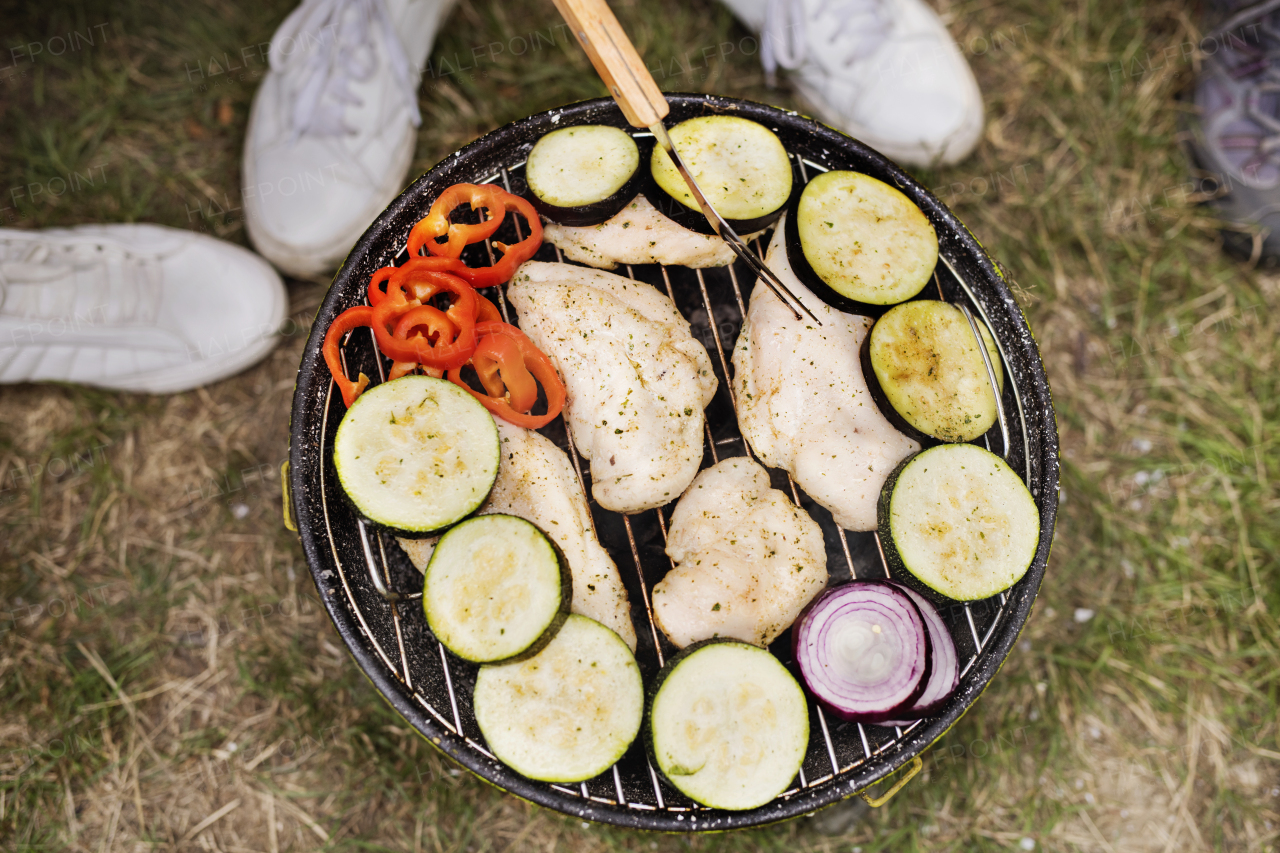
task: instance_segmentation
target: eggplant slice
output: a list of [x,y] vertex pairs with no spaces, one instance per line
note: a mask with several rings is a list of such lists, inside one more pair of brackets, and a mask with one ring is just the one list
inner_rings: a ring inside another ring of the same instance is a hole
[[[790,158],[775,133],[759,123],[738,117],[718,115],[693,118],[669,128],[669,135],[682,160],[713,207],[740,236],[769,227],[782,214],[792,193],[793,179]],[[714,233],[674,163],[661,147],[655,145],[651,159],[652,178],[664,195],[653,200],[662,213],[686,228],[705,234]]]
[[623,209],[643,187],[644,170],[640,169],[641,155],[635,139],[619,128],[606,125],[586,125],[557,129],[543,136],[533,147],[526,165],[526,176],[529,188],[528,198],[541,215],[554,222],[573,227],[597,225],[606,221]]
[[[933,438],[944,442],[969,442],[982,436],[996,423],[998,412],[986,366],[971,328],[963,313],[951,303],[921,299],[895,306],[878,319],[861,347],[860,357],[872,398],[894,427],[927,445]],[[1004,377],[998,350],[984,324],[978,323],[999,388],[1003,391]]]
[[814,177],[797,196],[792,215],[787,217],[787,253],[799,279],[826,303],[849,313],[877,317],[890,307],[918,295],[932,275],[938,259],[938,242],[935,230],[918,206],[896,189],[867,175],[851,171],[830,171]]

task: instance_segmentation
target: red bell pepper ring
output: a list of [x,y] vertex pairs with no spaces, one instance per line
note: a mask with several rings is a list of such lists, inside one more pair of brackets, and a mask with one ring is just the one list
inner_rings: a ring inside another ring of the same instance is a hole
[[492,302],[483,296],[477,293],[477,311],[476,324],[491,322],[503,322],[502,316]]
[[368,301],[370,306],[377,306],[386,296],[386,292],[382,287],[396,272],[398,268],[394,266],[386,266],[376,271],[372,274],[368,290]]
[[526,365],[518,343],[512,337],[501,334],[487,334],[479,340],[471,361],[488,395],[493,398],[505,398],[512,409],[517,412],[526,413],[532,410],[537,400],[537,383]]
[[424,303],[440,292],[447,291],[454,294],[455,298],[446,313],[455,324],[473,323],[477,312],[479,295],[458,275],[438,269],[432,262],[445,260],[456,265],[461,262],[452,259],[421,258],[410,261],[396,271],[388,281],[388,292],[394,305],[401,300],[410,305]]
[[[379,299],[378,305],[390,298],[394,304],[398,302],[425,302],[444,289],[457,295],[457,288],[466,288],[477,299],[476,292],[457,274],[458,270],[466,269],[462,262],[451,257],[413,257],[408,263],[397,267],[387,280],[387,292]],[[453,264],[451,268],[442,264]],[[467,304],[471,301],[468,297]]]
[[[517,328],[501,322],[485,322],[476,325],[475,331],[480,341],[475,351],[481,355],[476,367],[487,393],[482,395],[463,381],[461,367],[449,370],[448,378],[471,393],[491,412],[512,424],[530,429],[543,427],[561,413],[568,394],[564,385],[550,360]],[[536,400],[536,387],[531,392],[524,377],[530,376],[542,384],[548,403],[547,413],[533,416],[530,412]],[[495,371],[505,386],[505,393],[493,393],[504,390],[497,387]],[[506,341],[493,341],[501,337]]]
[[[388,375],[388,379],[394,379],[412,373],[419,368],[424,375],[442,379],[445,371],[410,361],[395,361]],[[496,307],[487,299],[476,293],[477,303],[477,315],[476,322],[502,322],[502,318]],[[397,326],[405,321],[403,316]],[[456,327],[450,335],[456,334]],[[501,388],[497,393],[501,394]]]
[[457,336],[458,328],[445,313],[430,305],[418,305],[410,308],[400,316],[392,333],[396,339],[410,341],[416,338],[426,338],[427,342],[437,349],[442,346],[452,344]]
[[532,257],[540,248],[543,238],[543,228],[539,217],[527,199],[499,190],[505,210],[518,212],[525,218],[530,230],[529,236],[511,246],[496,241],[493,246],[502,253],[502,258],[492,266],[479,268],[467,268],[455,272],[477,288],[489,287],[509,281],[520,264]]
[[[475,348],[475,320],[477,309],[477,295],[466,282],[451,274],[405,265],[387,279],[387,290],[378,305],[373,307],[373,328],[379,347],[384,354],[395,362],[410,361],[441,370],[447,370],[464,365]],[[456,337],[446,343],[432,343],[429,338],[421,335],[408,336],[411,326],[402,326],[401,322],[408,313],[423,306],[418,298],[409,299],[405,288],[413,288],[415,293],[426,298],[444,290],[456,297],[444,315],[457,327]]]
[[[368,301],[371,306],[376,306],[387,296],[383,287],[395,274],[408,275],[411,271],[425,270],[454,273],[467,268],[459,259],[430,257],[411,258],[403,267],[388,266],[381,268],[373,273],[368,290]],[[416,294],[412,297],[423,301],[430,296],[421,296]]]
[[[466,245],[488,239],[500,226],[506,211],[502,197],[505,193],[494,185],[460,183],[447,188],[434,202],[428,214],[412,228],[408,238],[408,250],[411,257],[418,257],[424,244],[431,255],[458,259]],[[468,201],[472,210],[485,209],[485,218],[479,223],[472,224],[451,222],[449,217],[453,210]],[[448,236],[446,242],[440,243],[439,238]]]
[[364,373],[360,373],[358,381],[354,382],[347,377],[343,369],[339,348],[342,337],[353,329],[364,326],[372,326],[374,322],[373,309],[367,306],[357,306],[348,309],[340,314],[334,319],[326,333],[322,349],[322,353],[333,378],[341,393],[346,407],[350,408],[358,397],[368,385],[370,380]]

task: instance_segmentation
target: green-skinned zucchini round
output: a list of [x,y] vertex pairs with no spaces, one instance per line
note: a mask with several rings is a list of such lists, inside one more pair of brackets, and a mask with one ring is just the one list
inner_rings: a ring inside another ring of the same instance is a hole
[[622,757],[641,729],[644,705],[644,688],[637,662],[624,641],[612,630],[584,616],[571,615],[545,649],[519,662],[482,666],[478,672],[472,700],[477,723],[491,751],[500,760],[529,779],[568,784],[590,779],[607,770]]
[[452,527],[438,540],[424,575],[423,606],[428,625],[437,639],[454,655],[477,664],[512,660],[535,653],[552,639],[568,616],[572,597],[571,573],[565,558],[553,541],[531,522],[511,515],[493,514],[474,517]]
[[932,276],[938,257],[938,240],[932,224],[919,208],[900,191],[868,175],[850,171],[830,171],[814,177],[797,196],[786,226],[786,247],[790,263],[800,280],[825,302],[841,311],[875,317],[889,307],[918,295]]
[[546,134],[534,145],[524,169],[529,190],[528,198],[538,212],[554,222],[573,227],[598,225],[616,215],[635,197],[645,182],[640,151],[634,138],[620,128],[604,125],[585,125],[558,129]]
[[[775,133],[757,122],[734,116],[704,116],[686,120],[670,128],[669,134],[675,148],[709,202],[739,235],[754,233],[768,227],[782,214],[792,193],[793,177],[790,158]],[[651,159],[652,179],[666,196],[653,200],[661,212],[682,226],[703,234],[714,233],[680,173],[661,146],[655,145]]]
[[[995,424],[998,413],[986,366],[968,321],[962,312],[952,304],[935,300],[915,300],[893,307],[877,320],[861,346],[862,369],[872,396],[887,419],[903,433],[919,441],[966,442],[982,436]],[[986,346],[999,389],[1003,390],[1003,371],[997,346],[982,322],[974,320]]]
[[471,394],[450,381],[412,374],[365,390],[343,417],[334,440],[334,462],[342,488],[358,512],[370,521],[408,538],[424,538],[449,527],[476,511],[488,495],[496,479],[500,455],[497,428],[492,416]]
[[718,639],[695,643],[670,660],[658,675],[649,695],[647,742],[654,765],[673,786],[702,805],[729,810],[745,810],[765,805],[787,788],[799,772],[808,745],[809,723],[807,702],[802,688],[788,670],[767,650],[738,641]]
[[891,576],[934,601],[967,601],[985,599],[1004,591],[1022,578],[1034,558],[1040,537],[1039,509],[1025,484],[1002,458],[973,444],[943,444],[922,451],[904,460],[887,479],[878,504],[878,533]]

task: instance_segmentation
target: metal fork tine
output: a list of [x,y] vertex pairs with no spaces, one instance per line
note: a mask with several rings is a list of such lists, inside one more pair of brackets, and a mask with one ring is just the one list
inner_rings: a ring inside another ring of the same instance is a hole
[[800,299],[793,294],[781,281],[755,254],[728,225],[721,220],[723,230],[721,235],[738,256],[743,259],[784,303],[790,308],[797,319],[801,319],[801,314],[795,309],[796,304],[811,319],[821,327],[821,322]]
[[757,275],[792,312],[797,320],[802,319],[800,310],[819,326],[823,324],[804,303],[795,296],[745,243],[708,201],[677,152],[662,122],[659,121],[648,128],[671,159],[688,186],[704,215],[717,234]]
[[740,258],[744,260],[748,265],[792,311],[797,320],[802,318],[796,306],[821,327],[821,322],[799,298],[795,296],[767,266],[742,240],[731,227],[716,212],[712,210],[720,230],[720,236]]

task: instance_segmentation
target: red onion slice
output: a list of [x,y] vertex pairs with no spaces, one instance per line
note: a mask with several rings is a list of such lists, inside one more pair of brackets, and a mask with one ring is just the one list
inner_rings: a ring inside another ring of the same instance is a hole
[[917,720],[934,714],[950,699],[959,683],[958,657],[954,642],[946,626],[934,605],[918,593],[904,585],[895,584],[909,595],[919,608],[929,632],[932,648],[932,669],[924,690],[913,706],[902,714],[907,719],[897,720],[885,720],[880,724],[887,726],[906,726]]
[[931,645],[929,632],[917,604],[897,585],[884,581],[855,581],[825,590],[802,613],[793,632],[793,654],[805,682],[812,694],[835,714],[849,720],[874,722],[896,716],[913,707],[925,688],[931,668]]

